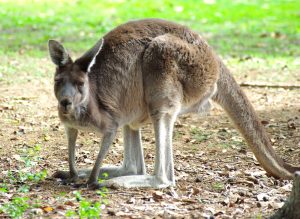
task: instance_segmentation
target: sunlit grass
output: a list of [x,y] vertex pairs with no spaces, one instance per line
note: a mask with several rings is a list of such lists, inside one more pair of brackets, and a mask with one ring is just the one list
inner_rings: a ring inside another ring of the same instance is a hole
[[72,51],[79,52],[85,50],[104,34],[117,25],[132,19],[147,18],[152,17],[168,19],[187,25],[204,35],[208,40],[221,54],[230,56],[253,55],[262,57],[269,56],[295,56],[300,54],[299,48],[300,32],[300,18],[299,13],[300,1],[231,1],[227,0],[217,1],[205,1],[193,0],[189,1],[179,0],[175,1],[169,0],[154,0],[150,1],[132,0],[127,1],[121,0],[116,1],[112,0],[108,1],[101,0],[71,1],[46,0],[40,1],[20,0],[14,1],[0,0],[0,54],[12,54],[17,53],[39,56],[45,56],[47,39],[54,38],[63,41]]
[[79,55],[88,49],[102,36],[116,26],[129,20],[144,18],[161,18],[175,21],[189,26],[196,31],[203,35],[228,64],[233,73],[241,80],[279,81],[283,82],[294,81],[299,78],[300,58],[299,44],[300,40],[300,1],[247,1],[237,0],[233,1],[195,0],[186,1],[182,0],[154,0],[150,1],[134,0],[85,0],[70,1],[66,0],[44,0],[40,1],[34,0],[0,0],[0,81],[11,83],[15,81],[26,81],[34,77],[43,77],[48,76],[51,65],[48,59],[47,44],[48,39],[56,39],[62,41],[73,57]]

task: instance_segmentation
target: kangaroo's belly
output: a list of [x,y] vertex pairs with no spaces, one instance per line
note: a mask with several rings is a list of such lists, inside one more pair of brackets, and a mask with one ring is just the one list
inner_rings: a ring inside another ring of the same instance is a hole
[[214,84],[213,88],[209,90],[208,91],[204,96],[204,97],[197,101],[196,103],[192,104],[186,104],[182,105],[181,109],[179,113],[180,114],[193,113],[204,114],[208,112],[209,112],[213,105],[212,104],[212,97],[216,94],[217,90],[217,86],[218,85]]

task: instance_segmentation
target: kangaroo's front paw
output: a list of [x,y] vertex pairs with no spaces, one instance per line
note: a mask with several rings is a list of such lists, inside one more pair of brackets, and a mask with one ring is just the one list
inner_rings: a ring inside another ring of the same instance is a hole
[[71,173],[68,171],[58,171],[53,174],[53,178],[58,178],[62,180],[65,184],[75,183],[77,182],[79,178],[77,173],[73,174],[69,174]]
[[77,182],[79,178],[77,174],[76,175],[70,176],[70,178],[64,180],[64,182],[68,184],[75,183]]
[[66,179],[70,178],[70,172],[68,171],[56,171],[52,176],[53,178],[57,178],[62,180],[66,180]]
[[92,190],[96,190],[102,188],[103,186],[99,183],[96,181],[94,182],[88,182],[87,185],[88,189]]

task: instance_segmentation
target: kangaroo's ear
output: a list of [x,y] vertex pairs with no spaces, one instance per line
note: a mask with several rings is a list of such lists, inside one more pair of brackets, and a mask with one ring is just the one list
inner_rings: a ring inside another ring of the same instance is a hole
[[49,53],[52,61],[55,65],[60,66],[64,66],[70,62],[72,62],[72,61],[68,53],[64,47],[58,42],[54,40],[49,40],[48,43]]
[[104,43],[104,39],[102,38],[90,49],[74,62],[77,64],[79,64],[78,65],[82,71],[87,72],[89,72],[92,66],[95,64],[97,55],[98,55],[102,48]]

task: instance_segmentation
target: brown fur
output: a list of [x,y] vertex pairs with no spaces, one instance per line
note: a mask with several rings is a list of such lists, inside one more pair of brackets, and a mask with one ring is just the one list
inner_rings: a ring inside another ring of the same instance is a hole
[[295,167],[285,163],[281,158],[277,156],[272,146],[270,140],[267,134],[255,112],[253,107],[241,89],[222,62],[220,60],[221,71],[221,75],[218,81],[218,91],[213,99],[221,105],[226,111],[242,134],[245,138],[248,144],[258,160],[265,170],[271,175],[280,178],[285,178],[289,179],[293,177],[293,173],[299,169],[299,167]]
[[[181,113],[194,111],[198,112],[207,107],[211,97],[225,109],[246,139],[258,160],[267,172],[277,177],[286,178],[291,178],[294,171],[299,169],[286,164],[275,154],[268,137],[255,113],[253,108],[224,65],[214,53],[210,46],[196,33],[184,26],[167,21],[155,19],[148,19],[144,20],[134,21],[122,25],[109,32],[92,48],[80,58],[73,62],[70,57],[67,64],[60,65],[67,59],[62,55],[66,53],[58,43],[49,46],[52,59],[58,67],[55,78],[61,78],[73,85],[71,89],[79,91],[70,100],[75,107],[75,111],[67,114],[62,112],[63,107],[59,107],[60,118],[67,128],[83,129],[88,128],[105,134],[114,132],[118,127],[129,126],[131,130],[138,130],[143,123],[150,119],[154,122],[154,126],[158,129],[164,126],[159,125],[161,120],[167,125],[166,131],[172,130],[173,124],[177,115]],[[171,141],[160,144],[167,144],[165,151],[159,151],[161,146],[157,142],[157,150],[158,160],[155,164],[160,163],[160,153],[167,153],[165,162],[171,162],[170,169],[160,170],[161,166],[157,165],[156,172],[166,171],[169,180],[173,181],[172,170]],[[58,101],[62,101],[65,97],[60,89],[63,83],[55,85],[55,91]],[[86,74],[88,67],[94,57],[96,62]],[[78,83],[82,85],[85,92],[80,93]],[[161,138],[160,133],[156,133],[156,142]],[[101,164],[101,157],[99,161],[94,167]],[[101,48],[99,54],[95,57],[99,48]],[[214,94],[216,85],[218,92]],[[80,103],[86,96],[87,100]],[[94,174],[98,171],[93,169]],[[168,138],[170,133],[166,133]]]

